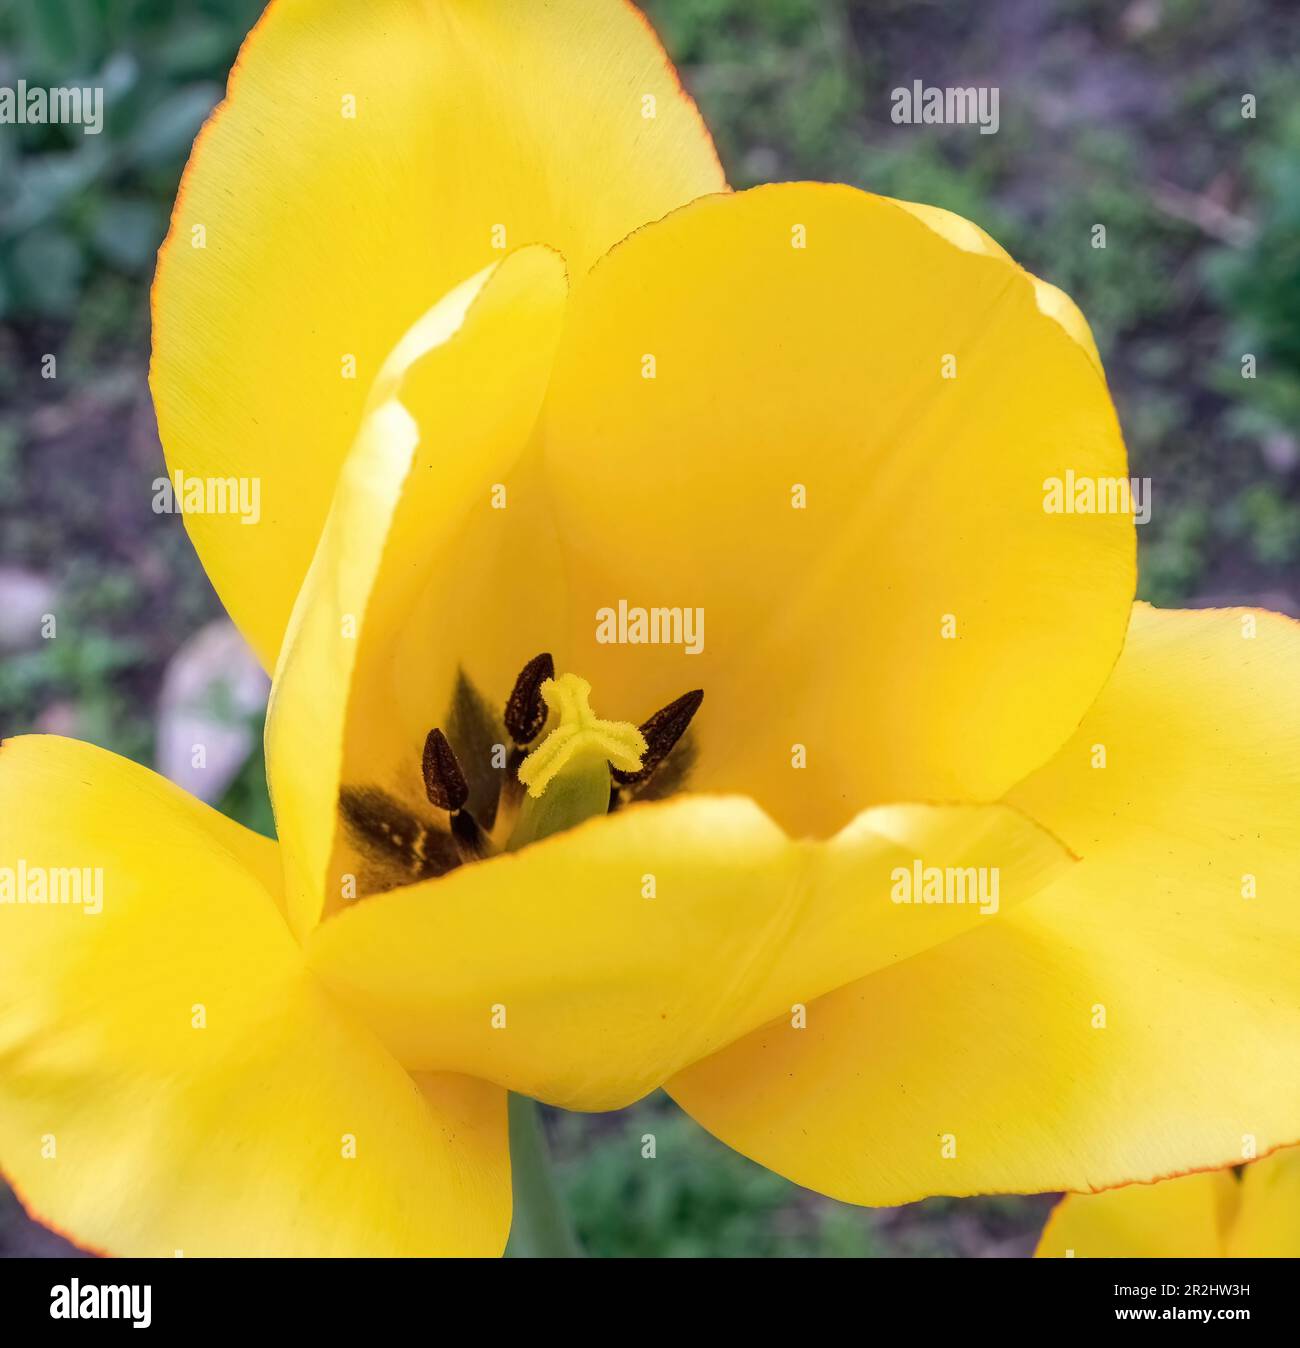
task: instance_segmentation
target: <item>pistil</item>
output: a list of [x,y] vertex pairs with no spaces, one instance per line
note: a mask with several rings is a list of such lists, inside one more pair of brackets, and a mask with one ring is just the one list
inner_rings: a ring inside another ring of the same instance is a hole
[[513,850],[608,812],[612,788],[611,769],[636,774],[649,747],[640,730],[629,723],[598,718],[590,707],[591,684],[576,675],[566,674],[543,681],[538,690],[556,724],[539,746],[519,765],[518,778],[528,791],[506,850]]

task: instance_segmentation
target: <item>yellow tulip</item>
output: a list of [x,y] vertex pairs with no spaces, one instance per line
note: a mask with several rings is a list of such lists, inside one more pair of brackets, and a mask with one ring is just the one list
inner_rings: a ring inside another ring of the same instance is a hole
[[1189,1174],[1151,1184],[1134,1184],[1095,1194],[1068,1194],[1048,1218],[1035,1257],[1134,1257],[1139,1258],[1300,1257],[1300,1149],[1290,1147],[1238,1170],[1225,1169]]
[[[1028,275],[975,226],[946,212],[819,183],[728,193],[706,130],[642,18],[621,0],[278,0],[253,33],[188,167],[155,283],[152,385],[171,471],[260,482],[261,521],[191,513],[185,522],[224,603],[275,676],[266,742],[279,845],[252,836],[136,767],[67,740],[18,739],[0,748],[0,865],[103,866],[102,912],[35,904],[0,907],[0,1163],[37,1214],[87,1243],[121,1252],[499,1253],[510,1221],[506,1091],[578,1110],[622,1107],[661,1085],[719,1138],[798,1182],[856,1203],[898,1203],[929,1194],[1086,1188],[1231,1162],[1248,1130],[1263,1149],[1298,1140],[1295,858],[1300,722],[1289,687],[1300,636],[1283,618],[1134,609],[1135,533],[1129,512],[1044,510],[1045,482],[1123,479],[1127,459],[1092,336],[1066,296]],[[996,877],[979,902],[902,902],[912,877]],[[499,708],[527,702],[516,736]]]

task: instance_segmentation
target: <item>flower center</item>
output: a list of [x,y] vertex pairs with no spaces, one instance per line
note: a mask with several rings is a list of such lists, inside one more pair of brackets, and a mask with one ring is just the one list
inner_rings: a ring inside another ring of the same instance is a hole
[[591,684],[577,675],[569,673],[542,681],[538,691],[556,724],[539,746],[527,755],[517,769],[517,778],[528,792],[506,849],[510,851],[609,811],[612,787],[611,769],[631,776],[640,772],[649,747],[642,731],[628,722],[599,719],[590,706]]
[[626,773],[638,773],[648,748],[644,734],[630,723],[604,720],[596,717],[590,706],[591,685],[579,676],[567,672],[556,679],[548,679],[541,684],[540,693],[550,712],[559,722],[539,747],[529,753],[516,774],[532,798],[540,798],[553,780],[562,773],[578,770],[586,759],[606,762]]
[[519,848],[641,799],[659,798],[681,787],[695,752],[685,734],[704,697],[700,689],[684,694],[637,727],[630,722],[601,719],[592,711],[590,682],[571,672],[556,676],[551,655],[543,653],[524,666],[500,718],[461,673],[445,725],[428,731],[421,760],[423,794],[433,812],[418,812],[378,787],[358,785],[342,789],[339,808],[352,843],[371,866],[360,892],[370,893],[440,875],[461,864]]

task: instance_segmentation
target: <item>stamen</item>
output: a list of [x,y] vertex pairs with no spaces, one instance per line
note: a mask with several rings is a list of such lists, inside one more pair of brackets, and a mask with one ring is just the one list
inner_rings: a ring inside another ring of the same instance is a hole
[[611,775],[620,786],[638,785],[648,779],[678,743],[703,701],[704,692],[698,689],[684,694],[651,716],[640,728],[647,746],[638,770],[630,772],[611,766]]
[[424,747],[422,763],[424,783],[429,801],[438,808],[455,813],[460,812],[468,799],[469,788],[454,751],[442,731],[436,728],[429,732]]
[[505,709],[504,718],[505,727],[516,745],[526,745],[539,734],[546,720],[546,705],[541,694],[542,684],[554,678],[554,663],[550,653],[541,653],[526,664],[518,677]]
[[603,720],[596,717],[589,705],[591,684],[574,674],[564,674],[558,679],[547,679],[540,687],[541,694],[558,723],[538,748],[531,753],[519,767],[518,778],[528,789],[529,796],[537,800],[570,761],[579,758],[597,759],[613,768],[632,773],[639,771],[647,746],[643,733],[628,723]]
[[469,810],[463,808],[453,813],[450,820],[451,833],[456,843],[463,863],[479,860],[486,856],[489,849],[487,837]]
[[469,795],[469,788],[457,756],[442,730],[435,728],[429,732],[425,742],[422,765],[426,792],[431,803],[437,807],[450,812],[450,831],[460,862],[470,862],[484,858],[490,850],[488,837],[466,805]]

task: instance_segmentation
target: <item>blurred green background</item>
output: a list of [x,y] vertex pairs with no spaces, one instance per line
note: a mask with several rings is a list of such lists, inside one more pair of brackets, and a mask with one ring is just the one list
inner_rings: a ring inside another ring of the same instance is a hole
[[[800,177],[832,179],[951,208],[979,223],[1029,268],[1071,293],[1095,327],[1136,472],[1153,479],[1153,519],[1141,529],[1141,595],[1163,605],[1253,602],[1300,614],[1300,25],[1293,0],[982,0],[652,0],[646,6],[710,124],[733,186]],[[100,84],[106,89],[106,131],[87,137],[76,128],[0,126],[0,735],[38,728],[80,735],[147,762],[164,761],[177,717],[199,715],[231,727],[219,804],[269,831],[258,741],[261,689],[254,673],[232,674],[217,604],[178,522],[151,515],[147,485],[163,468],[146,387],[149,277],[188,145],[219,93],[239,42],[262,6],[257,0],[0,0],[0,84]],[[1050,1199],[933,1200],[897,1210],[863,1211],[818,1198],[729,1153],[659,1097],[616,1116],[549,1118],[564,1185],[588,1249],[604,1255],[1023,1254],[1031,1249]],[[1002,128],[894,126],[889,93],[917,78],[929,85],[997,85]],[[0,1254],[66,1250],[0,1196]],[[31,643],[23,637],[57,600],[59,641]],[[658,1159],[641,1160],[641,1136],[656,1134]],[[46,353],[58,356],[58,379],[37,375]],[[1241,377],[1243,354],[1255,355],[1257,378]],[[1107,248],[1091,247],[1096,223],[1107,226]]]

